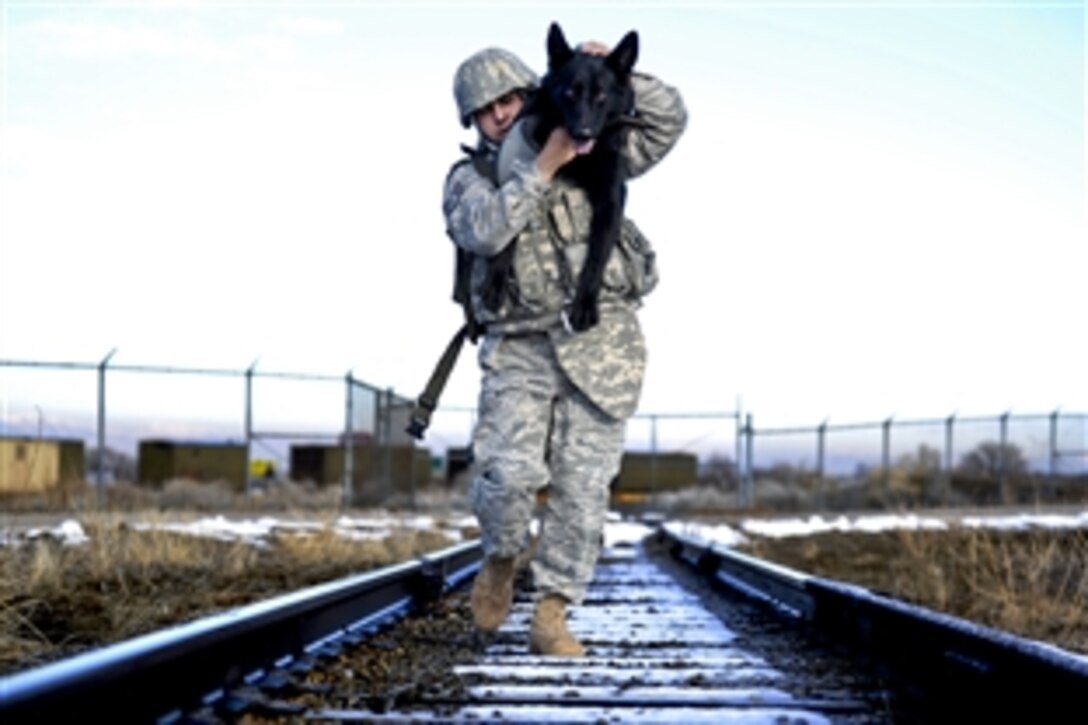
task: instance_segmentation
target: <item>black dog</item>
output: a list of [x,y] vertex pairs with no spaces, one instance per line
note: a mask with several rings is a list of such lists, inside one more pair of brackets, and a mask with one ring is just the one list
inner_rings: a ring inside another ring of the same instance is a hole
[[[540,87],[526,102],[521,115],[535,144],[541,149],[555,127],[562,125],[575,142],[579,155],[560,169],[559,175],[585,190],[592,209],[588,249],[567,320],[575,331],[587,330],[599,321],[598,302],[605,266],[619,236],[626,198],[627,169],[620,153],[634,110],[634,94],[629,81],[638,53],[638,34],[630,31],[607,56],[593,55],[571,49],[558,23],[552,23],[547,37],[548,71],[542,79]],[[498,308],[513,259],[512,243],[492,260],[485,300],[494,309]]]

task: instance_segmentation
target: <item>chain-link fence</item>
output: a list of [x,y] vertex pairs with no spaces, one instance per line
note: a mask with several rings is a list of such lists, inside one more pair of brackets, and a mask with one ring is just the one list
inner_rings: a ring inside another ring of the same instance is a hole
[[[32,477],[28,471],[13,475],[13,456],[4,457],[3,440],[54,440],[89,448],[89,456],[71,456],[71,444],[58,454],[80,462],[77,471],[101,491],[115,479],[158,485],[171,477],[226,480],[248,494],[278,480],[308,481],[338,493],[342,504],[414,503],[420,490],[430,485],[449,489],[465,481],[476,409],[443,406],[434,412],[424,446],[405,433],[414,401],[352,377],[272,372],[255,363],[243,370],[115,364],[112,353],[96,363],[0,361],[5,403],[0,439],[0,492]],[[742,509],[760,505],[837,508],[903,504],[949,505],[1082,499],[1088,486],[1088,414],[1064,412],[907,420],[890,419],[863,423],[829,422],[794,428],[756,427],[754,415],[726,411],[707,413],[636,414],[628,423],[626,454],[613,494],[637,497],[701,485],[728,495],[732,505]]]
[[344,446],[346,457],[342,470],[342,483],[345,499],[359,503],[387,502],[396,498],[415,506],[417,490],[430,482],[433,466],[429,452],[416,446],[414,440],[407,432],[414,401],[396,394],[391,389],[380,390],[355,380],[349,382],[348,409],[345,428],[345,438],[354,444]]
[[908,420],[889,419],[865,423],[822,423],[814,426],[790,428],[757,428],[749,414],[742,431],[745,442],[744,483],[748,503],[807,492],[809,501],[830,508],[901,504],[949,505],[1081,501],[1088,493],[1088,414],[1054,411],[1047,414],[1002,414],[993,416]]
[[[261,370],[256,362],[247,369],[203,368],[112,363],[113,352],[97,363],[70,362],[0,361],[5,403],[0,439],[12,442],[31,440],[77,443],[90,449],[74,458],[85,463],[64,475],[89,480],[98,491],[118,480],[161,485],[172,477],[224,481],[238,491],[249,494],[279,480],[308,481],[321,486],[339,485],[343,504],[371,504],[402,493],[411,501],[416,487],[426,483],[432,471],[427,451],[417,451],[404,430],[412,401],[354,378]],[[18,455],[0,455],[0,490],[9,492],[34,479],[32,471],[20,471]]]

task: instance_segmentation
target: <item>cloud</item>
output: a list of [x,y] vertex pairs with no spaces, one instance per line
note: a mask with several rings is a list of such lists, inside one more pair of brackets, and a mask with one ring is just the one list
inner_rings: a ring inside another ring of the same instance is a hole
[[191,19],[160,27],[146,22],[124,21],[109,22],[92,20],[44,20],[27,28],[28,35],[37,46],[40,55],[110,60],[139,58],[166,59],[214,64],[249,62],[288,62],[297,58],[299,50],[294,38],[315,35],[328,36],[341,33],[343,27],[336,23],[304,18],[285,18],[272,23],[269,30],[254,32],[244,29],[217,37],[204,22]]
[[46,20],[35,27],[45,51],[63,55],[94,58],[113,58],[136,55],[171,56],[205,62],[220,62],[232,60],[232,54],[227,47],[217,43],[202,33],[196,25],[190,24],[169,32],[140,23],[124,24],[83,21],[77,22]]
[[311,36],[317,35],[323,36],[341,35],[344,30],[344,23],[320,18],[296,16],[279,18],[273,23],[275,27],[291,34]]

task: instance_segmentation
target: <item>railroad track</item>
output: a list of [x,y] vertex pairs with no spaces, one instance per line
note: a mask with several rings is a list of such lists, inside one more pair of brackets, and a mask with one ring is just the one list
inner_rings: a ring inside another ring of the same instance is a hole
[[0,680],[0,723],[69,722],[94,718],[112,722],[232,722],[248,717],[257,722],[724,722],[975,722],[1029,716],[1035,723],[1079,709],[1088,687],[1088,659],[880,596],[865,589],[800,574],[664,529],[638,546],[605,550],[585,604],[571,611],[570,628],[587,644],[589,656],[575,660],[526,655],[530,602],[519,594],[509,621],[492,637],[472,631],[463,586],[478,570],[481,552],[472,541],[404,564],[295,593],[129,641]]

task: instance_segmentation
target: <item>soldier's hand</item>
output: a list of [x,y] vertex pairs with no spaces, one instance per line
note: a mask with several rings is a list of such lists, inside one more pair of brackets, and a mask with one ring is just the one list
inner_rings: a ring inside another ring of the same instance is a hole
[[610,50],[608,46],[598,41],[591,40],[580,43],[577,47],[576,50],[590,55],[605,56],[609,54]]
[[551,133],[537,157],[536,162],[539,171],[546,179],[551,180],[559,169],[577,155],[577,146],[564,127],[558,125]]

